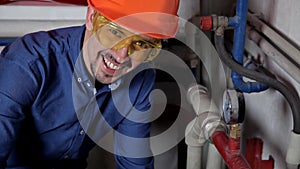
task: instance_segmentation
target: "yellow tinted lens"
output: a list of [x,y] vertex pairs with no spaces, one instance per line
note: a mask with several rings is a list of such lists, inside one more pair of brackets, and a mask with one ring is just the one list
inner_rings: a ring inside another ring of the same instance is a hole
[[[97,32],[97,37],[100,42],[104,47],[108,48],[112,48],[120,43],[128,37],[128,35],[123,32],[119,29],[113,25],[109,24],[105,24],[107,25],[103,25]],[[123,43],[125,43],[124,41]]]
[[[161,42],[159,39],[154,39],[148,40],[125,29],[112,22],[108,21],[106,18],[101,15],[99,15],[94,23],[98,25],[94,26],[93,32],[95,33],[98,40],[104,47],[110,49],[114,50],[118,50],[127,47],[128,49],[128,56],[135,60],[150,61],[152,60],[158,55],[161,48],[162,47]],[[143,51],[142,54],[137,55],[133,55],[134,51]]]

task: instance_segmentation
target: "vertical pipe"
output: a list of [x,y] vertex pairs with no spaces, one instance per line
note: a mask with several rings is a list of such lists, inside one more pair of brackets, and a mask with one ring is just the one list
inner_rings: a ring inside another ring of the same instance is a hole
[[[243,63],[243,57],[245,41],[246,31],[246,27],[248,8],[248,0],[237,0],[236,12],[236,16],[234,18],[230,18],[229,20],[229,24],[234,27],[234,40],[233,49],[232,53],[235,61],[242,65]],[[234,71],[232,71],[231,75],[234,86],[244,92],[248,93],[255,92],[259,92],[267,89],[268,87],[269,86],[256,82],[244,82],[241,75]]]
[[201,162],[202,156],[201,158],[203,146],[188,146],[187,149],[187,164],[186,168],[189,169],[201,169],[201,164],[203,163]]
[[236,12],[236,16],[235,17],[238,24],[235,26],[234,33],[234,40],[233,49],[232,54],[233,52],[233,56],[236,56],[235,59],[239,64],[243,64],[243,56],[242,58],[244,52],[244,48],[246,28],[246,23],[248,7],[248,0],[237,0]]
[[[221,117],[218,108],[209,96],[205,87],[198,84],[194,84],[188,89],[187,96],[188,101],[190,102],[194,110],[197,115],[197,117],[188,124],[186,128],[185,135],[185,142],[188,146],[187,155],[187,169],[200,169],[202,164],[201,162],[203,146],[210,137],[211,139],[211,135],[215,130],[222,131],[226,131],[227,129],[226,125],[221,121]],[[213,153],[217,155],[217,152]],[[221,160],[219,156],[219,162]],[[218,169],[217,167],[212,169]]]
[[214,144],[210,143],[209,142],[208,149],[207,158],[206,169],[221,169],[223,164],[222,162],[222,158],[219,153]]

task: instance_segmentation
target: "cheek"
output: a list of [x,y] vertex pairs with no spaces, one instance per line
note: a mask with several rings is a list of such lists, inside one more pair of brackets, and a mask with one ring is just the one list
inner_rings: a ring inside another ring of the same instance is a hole
[[131,69],[135,69],[136,67],[142,63],[142,61],[131,60],[131,66],[132,64]]
[[96,57],[98,52],[103,50],[106,49],[99,41],[96,36],[94,33],[89,39],[87,45],[89,46],[87,47],[89,54],[93,55],[90,57],[94,58]]

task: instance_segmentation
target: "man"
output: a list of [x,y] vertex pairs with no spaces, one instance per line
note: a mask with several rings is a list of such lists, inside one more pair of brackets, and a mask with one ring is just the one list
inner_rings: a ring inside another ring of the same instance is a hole
[[153,168],[153,159],[149,145],[150,124],[151,120],[149,95],[153,87],[155,76],[148,63],[157,56],[161,47],[161,39],[174,37],[177,29],[177,20],[178,0],[161,0],[157,1],[149,0],[88,0],[89,6],[87,12],[85,25],[29,34],[16,40],[2,51],[0,61],[0,169],[82,169],[86,167],[86,160],[88,153],[101,139],[107,132],[114,130],[114,150],[117,168],[128,169],[134,169]]

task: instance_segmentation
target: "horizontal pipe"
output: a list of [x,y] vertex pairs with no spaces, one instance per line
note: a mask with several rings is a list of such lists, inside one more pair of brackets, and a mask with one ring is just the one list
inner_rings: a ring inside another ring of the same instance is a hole
[[241,91],[246,93],[259,92],[263,91],[269,88],[270,87],[266,85],[258,82],[247,82],[243,81],[242,76],[240,75],[236,72],[232,71],[231,75],[232,81],[236,89],[242,90]]
[[[220,154],[223,158],[229,169],[251,169],[250,165],[248,163],[245,158],[241,153],[239,149],[231,149],[229,145],[230,140],[231,141],[231,142],[234,140],[231,140],[228,137],[225,132],[219,131],[215,131],[212,136],[212,140]],[[231,143],[231,144],[232,145],[233,143]]]
[[[257,44],[264,53],[280,67],[287,73],[295,80],[299,83],[300,83],[300,78],[299,74],[300,70],[297,66],[288,59],[271,44],[256,31],[254,30],[250,30],[250,27],[248,33],[248,38]],[[245,47],[246,47],[247,50],[247,44]]]
[[300,66],[300,51],[294,46],[286,40],[279,34],[266,24],[258,19],[255,15],[249,12],[248,11],[248,16],[247,18],[251,25],[255,27],[258,31],[262,33],[266,36],[277,46],[283,51],[295,62]]

